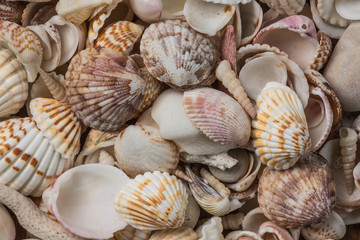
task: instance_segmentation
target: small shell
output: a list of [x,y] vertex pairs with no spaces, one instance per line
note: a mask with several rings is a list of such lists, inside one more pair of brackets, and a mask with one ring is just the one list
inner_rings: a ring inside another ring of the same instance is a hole
[[274,82],[269,82],[263,90],[261,95],[257,100],[258,114],[256,119],[252,124],[252,136],[254,139],[253,143],[256,148],[256,153],[264,164],[273,169],[282,170],[288,169],[296,163],[302,155],[308,154],[311,148],[311,141],[306,120],[304,111],[300,100],[293,90],[281,84]]
[[224,230],[225,229],[238,230],[242,228],[242,225],[244,217],[244,213],[238,212],[240,213],[229,214],[225,216],[222,217],[222,222]]
[[231,156],[227,152],[223,152],[215,154],[203,155],[195,155],[189,154],[185,152],[181,152],[183,153],[180,153],[180,160],[186,163],[199,163],[210,166],[218,168],[224,171],[225,170],[232,167],[236,165],[237,161],[237,159]]
[[10,2],[5,0],[1,0],[0,3],[0,20],[3,20],[13,22],[19,24],[21,23],[21,20],[25,5],[23,2]]
[[221,221],[221,218],[216,216],[214,216],[211,218],[203,224],[201,226],[197,227],[196,232],[198,236],[198,240],[224,240],[224,238],[222,234],[223,228]]
[[318,46],[316,55],[312,62],[309,66],[309,68],[313,69],[317,71],[318,71],[323,68],[331,54],[332,50],[332,44],[331,40],[326,34],[322,32],[318,32],[319,44]]
[[44,2],[32,2],[26,5],[26,7],[23,12],[21,21],[23,26],[38,25],[45,24],[52,16],[57,15],[55,8],[57,1],[58,0],[50,0],[52,1]]
[[358,138],[360,141],[360,113],[357,118],[354,120],[352,128],[358,133]]
[[319,14],[323,20],[333,25],[343,27],[347,28],[346,27],[352,22],[348,20],[339,15],[335,6],[335,0],[317,0],[317,7]]
[[359,11],[360,13],[360,5],[358,1],[346,0],[335,0],[335,4],[336,12],[342,17],[348,20],[360,20]]
[[194,230],[193,230],[190,228],[179,228],[175,229],[163,230],[155,232],[150,238],[149,240],[180,240],[178,239],[185,240],[198,240],[197,235]]
[[204,168],[201,168],[200,170],[200,174],[203,179],[207,181],[208,185],[210,185],[216,191],[220,194],[224,196],[229,196],[230,194],[230,190],[222,183],[217,179],[208,171]]
[[234,34],[234,28],[232,25],[228,25],[225,29],[223,36],[221,40],[221,59],[223,60],[227,60],[230,64],[231,65],[231,69],[236,73],[237,73],[236,54],[237,49],[236,46],[236,39]]
[[263,238],[266,240],[274,239],[285,240],[293,240],[293,238],[287,230],[281,227],[270,221],[266,222],[264,222],[259,228],[258,234]]
[[268,6],[270,8],[283,15],[294,15],[301,12],[304,7],[306,0],[281,0],[266,0],[262,1],[265,2]]
[[188,195],[188,203],[186,207],[184,225],[183,223],[182,227],[188,227],[193,229],[197,224],[200,216],[200,207],[192,194],[190,189],[187,184],[185,185]]
[[3,240],[11,240],[15,239],[16,233],[15,224],[11,216],[4,206],[1,203],[0,205],[0,234]]
[[186,206],[188,203],[188,195],[185,187],[177,178],[166,173],[161,173],[156,171],[152,173],[147,172],[143,175],[139,175],[132,179],[127,184],[117,195],[115,201],[115,209],[124,219],[128,224],[138,229],[145,230],[155,230],[180,227],[184,221]]
[[262,223],[269,221],[269,220],[264,214],[260,207],[256,207],[248,212],[244,217],[242,226],[243,230],[254,232],[258,232],[259,229]]
[[[166,83],[175,88],[181,88],[194,87],[203,84],[209,84],[211,79],[211,72],[216,62],[217,58],[216,50],[209,39],[190,28],[186,22],[178,20],[172,21],[168,20],[150,25],[144,32],[140,45],[141,55],[148,70],[154,77],[161,81]],[[178,38],[187,40],[181,42],[175,40]],[[180,61],[181,65],[178,64]]]
[[56,79],[61,79],[65,80],[63,75],[56,75],[55,71],[49,74],[47,73],[41,69],[39,69],[39,73],[43,81],[53,97],[54,97],[54,99],[64,102],[66,101],[66,93],[64,85],[58,80]]
[[233,231],[226,235],[225,240],[263,240],[257,233],[249,231],[237,230],[239,231]]
[[151,234],[151,231],[145,231],[139,230],[129,225],[128,225],[122,230],[120,230],[114,233],[114,236],[116,240],[148,240]]
[[249,44],[254,38],[259,31],[261,27],[263,20],[263,11],[260,5],[257,1],[249,1],[249,2],[245,4],[239,5],[240,10],[239,13],[241,21],[241,46]]
[[[312,224],[316,224],[326,219],[330,216],[335,203],[335,184],[331,177],[326,160],[319,155],[311,155],[308,159],[299,162],[297,166],[284,171],[278,171],[265,168],[259,182],[258,195],[258,200],[260,207],[265,215],[272,221],[280,226],[288,228],[301,228]],[[276,189],[272,186],[278,186]]]
[[[155,22],[159,20],[162,15],[162,9],[167,7],[171,7],[170,4],[166,4],[164,7],[162,3],[164,1],[160,0],[130,0],[130,3],[131,7],[136,15],[137,16],[142,20],[149,23]],[[185,4],[184,3],[183,0],[179,1],[176,2],[181,2],[179,5],[171,4],[174,5],[176,9],[174,12],[178,12],[177,10],[180,9],[182,10],[181,5]]]
[[145,82],[140,75],[138,68],[131,58],[124,54],[107,48],[89,48],[77,54],[72,60],[68,68],[66,75],[66,87],[68,100],[73,110],[85,125],[103,131],[118,131],[124,123],[131,118],[132,115],[138,111],[139,107],[143,100],[145,88]]
[[203,1],[216,3],[223,4],[230,4],[232,5],[242,3],[240,4],[245,4],[250,2],[252,0],[205,0]]

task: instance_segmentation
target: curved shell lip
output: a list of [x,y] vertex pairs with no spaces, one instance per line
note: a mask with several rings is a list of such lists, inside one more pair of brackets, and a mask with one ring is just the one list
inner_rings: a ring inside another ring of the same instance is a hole
[[360,20],[360,14],[359,16],[360,9],[360,5],[358,1],[346,0],[335,0],[335,7],[338,14],[342,17],[349,20]]

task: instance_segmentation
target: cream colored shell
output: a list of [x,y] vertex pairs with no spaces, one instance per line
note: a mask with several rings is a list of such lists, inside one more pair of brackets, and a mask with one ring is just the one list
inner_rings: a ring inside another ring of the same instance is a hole
[[158,231],[153,234],[149,240],[180,240],[178,239],[185,240],[196,240],[198,239],[197,235],[194,230],[193,230],[190,228],[182,228],[184,227],[181,228],[165,230]]

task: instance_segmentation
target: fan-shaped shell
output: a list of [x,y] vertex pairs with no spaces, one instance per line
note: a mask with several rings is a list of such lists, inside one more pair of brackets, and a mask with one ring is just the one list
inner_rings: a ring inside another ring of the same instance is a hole
[[184,221],[186,206],[188,202],[188,195],[185,186],[175,176],[171,176],[167,173],[161,173],[157,171],[152,173],[147,172],[143,175],[139,175],[132,179],[127,184],[117,195],[115,201],[115,209],[124,219],[128,224],[138,229],[145,230],[155,230],[180,227]]
[[258,200],[260,207],[267,218],[280,226],[288,228],[300,228],[321,222],[328,218],[331,214],[332,209],[335,203],[335,184],[332,178],[325,159],[319,155],[315,154],[299,162],[296,166],[284,171],[278,171],[265,168],[259,182],[258,191]]
[[[334,0],[317,0],[317,4],[316,4],[319,14],[323,20],[330,24],[346,28],[351,22],[350,20],[344,18],[340,15],[339,14],[336,7],[336,1]],[[346,2],[345,0],[342,1]]]
[[72,109],[85,125],[103,131],[114,131],[119,130],[124,123],[131,118],[132,115],[137,112],[144,98],[145,84],[135,63],[131,58],[124,54],[107,48],[88,48],[77,54],[72,60],[66,74],[66,91],[69,103]]
[[186,240],[198,240],[196,232],[190,228],[177,228],[179,229],[174,229],[164,230],[158,231],[153,234],[149,240],[179,240],[177,239]]
[[258,113],[256,119],[252,122],[253,131],[252,129],[253,144],[256,148],[256,153],[264,164],[271,168],[280,169],[288,169],[298,161],[301,156],[307,154],[311,148],[311,141],[303,107],[295,92],[288,87],[276,82],[269,82],[265,87],[257,100]]
[[217,57],[216,50],[208,38],[190,28],[186,22],[179,20],[169,20],[150,25],[144,32],[140,45],[141,55],[148,70],[154,77],[161,81],[166,83],[175,88],[181,88],[192,87],[204,84],[208,84],[212,81],[211,76],[211,72],[216,63]]
[[1,0],[0,3],[0,20],[3,20],[17,23],[18,25],[19,23],[20,25],[23,12],[26,5],[22,2],[10,2],[6,0]]
[[281,14],[286,15],[294,15],[300,12],[301,12],[304,7],[306,0],[266,0],[262,2],[265,2],[268,6],[268,7],[272,9]]

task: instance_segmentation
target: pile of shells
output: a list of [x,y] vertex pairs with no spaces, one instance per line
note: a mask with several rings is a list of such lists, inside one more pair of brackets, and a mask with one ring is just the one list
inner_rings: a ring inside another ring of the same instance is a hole
[[69,0],[0,0],[0,240],[28,239],[53,240],[59,239],[144,240],[309,240],[344,239],[347,225],[360,224],[360,1],[347,0]]

